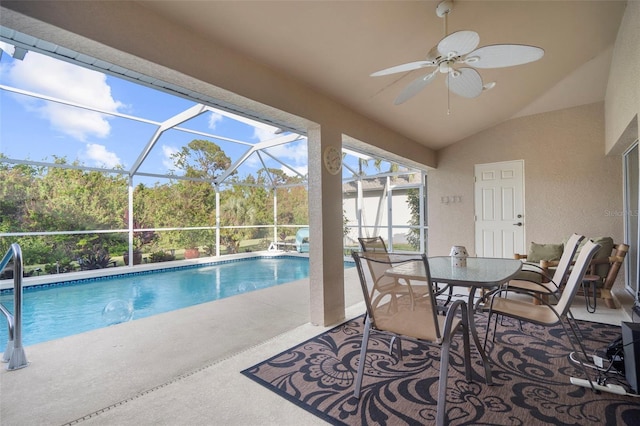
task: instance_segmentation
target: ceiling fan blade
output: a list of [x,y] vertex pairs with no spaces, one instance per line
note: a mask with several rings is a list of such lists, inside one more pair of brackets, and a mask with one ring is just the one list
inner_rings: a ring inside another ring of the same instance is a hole
[[452,71],[447,74],[446,84],[453,93],[466,98],[475,98],[481,94],[483,87],[482,79],[479,73],[475,70],[471,68],[462,68]]
[[473,51],[479,45],[479,35],[473,31],[457,31],[445,37],[438,43],[437,50],[443,56],[453,58],[453,57],[465,55]]
[[470,53],[464,60],[465,63],[477,68],[498,68],[519,65],[539,60],[544,54],[544,50],[538,47],[525,45],[507,44],[491,45],[482,47]]
[[437,73],[438,69],[437,69],[432,72],[428,74],[424,75],[410,83],[400,94],[395,100],[394,103],[396,105],[402,104],[409,99],[414,96],[419,92],[434,79]]
[[396,73],[412,71],[418,69],[435,65],[435,63],[428,61],[417,61],[395,66],[372,73],[370,76],[374,77],[379,76],[383,76]]

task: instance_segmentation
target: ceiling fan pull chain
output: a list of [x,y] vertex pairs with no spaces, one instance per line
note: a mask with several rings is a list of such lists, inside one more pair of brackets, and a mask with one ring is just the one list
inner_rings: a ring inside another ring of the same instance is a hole
[[452,73],[447,73],[447,77],[446,75],[447,81],[447,114],[449,117],[450,113],[450,89],[449,91],[450,75]]

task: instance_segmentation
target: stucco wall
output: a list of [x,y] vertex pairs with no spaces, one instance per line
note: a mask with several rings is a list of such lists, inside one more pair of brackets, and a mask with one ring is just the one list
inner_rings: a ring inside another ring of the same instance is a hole
[[606,137],[606,152],[619,154],[631,143],[638,138],[638,129],[637,118],[640,113],[640,0],[629,0],[619,30],[614,49],[605,99]]
[[[541,243],[561,241],[575,231],[590,236],[612,236],[617,243],[623,238],[622,205],[622,164],[620,156],[604,156],[604,103],[590,105],[514,119],[484,131],[440,151],[437,169],[428,173],[429,238],[428,247],[430,255],[446,255],[453,244],[461,244],[474,252],[474,165],[504,161],[524,160],[525,186],[525,245],[532,241]],[[460,195],[462,201],[446,205],[440,202],[442,196]]]

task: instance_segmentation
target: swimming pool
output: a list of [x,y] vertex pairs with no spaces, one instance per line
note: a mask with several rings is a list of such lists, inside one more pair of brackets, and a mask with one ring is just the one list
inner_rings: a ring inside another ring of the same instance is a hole
[[[68,336],[126,321],[138,319],[263,288],[269,287],[309,277],[309,259],[290,256],[273,257],[257,257],[193,266],[179,267],[105,277],[87,279],[64,283],[25,287],[23,299],[23,342],[25,346]],[[4,350],[8,337],[6,322],[0,323],[0,353]],[[0,295],[0,300],[9,310],[13,310],[13,295],[5,290]],[[345,267],[351,267],[353,263],[345,263]]]

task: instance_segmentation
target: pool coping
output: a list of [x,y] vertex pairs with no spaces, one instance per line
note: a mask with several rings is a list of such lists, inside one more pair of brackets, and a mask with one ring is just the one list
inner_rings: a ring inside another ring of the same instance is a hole
[[[129,276],[186,269],[209,266],[217,264],[227,263],[259,257],[264,258],[287,257],[309,258],[309,254],[286,251],[258,251],[220,256],[202,257],[195,259],[160,262],[111,268],[72,272],[61,274],[51,274],[40,276],[23,278],[23,289],[35,287],[47,288],[51,286],[66,285],[76,282],[88,282],[106,279],[113,279],[125,276]],[[13,292],[14,284],[13,279],[0,280],[0,294],[9,294]]]

